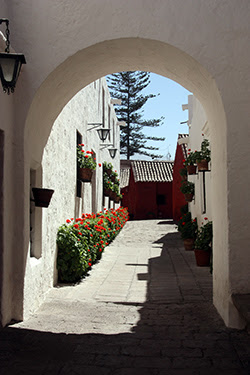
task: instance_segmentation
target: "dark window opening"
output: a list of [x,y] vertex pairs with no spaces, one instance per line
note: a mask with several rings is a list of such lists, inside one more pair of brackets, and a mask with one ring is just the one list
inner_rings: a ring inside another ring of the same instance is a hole
[[166,203],[166,195],[160,194],[158,194],[156,198],[157,204],[158,205],[165,205]]
[[205,171],[203,171],[202,174],[203,174],[202,185],[202,203],[203,205],[202,210],[202,214],[205,214],[206,212],[206,188],[205,175]]
[[[80,198],[81,198],[82,194],[82,186],[81,179],[80,181],[77,177],[76,184],[76,196]],[[77,135],[76,139],[77,143],[76,142],[77,146],[82,143],[82,136],[77,130]]]

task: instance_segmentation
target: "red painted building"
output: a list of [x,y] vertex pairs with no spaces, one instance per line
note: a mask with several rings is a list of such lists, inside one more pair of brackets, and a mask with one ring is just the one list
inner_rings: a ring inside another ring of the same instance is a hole
[[131,219],[141,219],[164,218],[172,218],[172,191],[173,169],[173,162],[163,161],[125,161],[121,160],[121,190],[123,194],[122,206],[128,207]]
[[[183,206],[187,203],[185,200],[184,196],[181,192],[180,190],[182,178],[181,180],[180,169],[184,168],[183,167],[183,160],[186,159],[187,155],[187,146],[185,142],[185,138],[189,135],[185,134],[179,134],[178,139],[175,157],[173,171],[173,219],[174,221],[178,221],[180,219],[181,215],[180,209]],[[178,143],[182,142],[182,144]]]

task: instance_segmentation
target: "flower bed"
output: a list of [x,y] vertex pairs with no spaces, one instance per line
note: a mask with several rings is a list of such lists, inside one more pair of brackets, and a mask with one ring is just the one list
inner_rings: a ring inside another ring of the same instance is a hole
[[96,214],[83,214],[81,218],[73,219],[75,218],[67,219],[65,224],[60,227],[57,234],[58,253],[57,260],[58,278],[60,282],[76,282],[83,278],[94,263],[101,258],[102,253],[107,245],[116,237],[128,219],[128,212],[126,208],[121,207],[115,210],[108,210],[104,209],[104,212],[100,212]]

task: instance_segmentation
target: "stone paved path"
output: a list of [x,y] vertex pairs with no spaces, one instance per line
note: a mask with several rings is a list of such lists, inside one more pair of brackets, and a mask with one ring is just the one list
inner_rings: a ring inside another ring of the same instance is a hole
[[195,264],[193,251],[184,251],[182,243],[174,225],[167,220],[129,221],[117,238],[106,250],[100,263],[94,266],[89,276],[76,286],[61,286],[53,289],[48,293],[46,301],[37,312],[26,321],[9,327],[0,331],[0,374],[9,375],[31,374],[62,375],[143,375],[236,374],[250,374],[250,337],[246,332],[226,328],[212,304],[212,279],[208,268],[198,268]]

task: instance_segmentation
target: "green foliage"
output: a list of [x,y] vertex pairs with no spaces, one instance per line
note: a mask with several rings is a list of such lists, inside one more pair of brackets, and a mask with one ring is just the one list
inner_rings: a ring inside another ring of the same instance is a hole
[[181,211],[182,216],[186,214],[187,212],[188,214],[188,204],[183,205],[180,209],[180,213]]
[[184,222],[190,222],[192,220],[191,213],[189,212],[187,212],[183,214],[180,219],[178,223],[178,231],[181,232],[182,230],[183,225],[181,224]]
[[182,224],[181,234],[181,238],[184,239],[182,240],[191,238],[195,239],[197,235],[197,230],[198,228],[197,223],[197,219],[195,218],[194,220],[188,221],[187,222],[183,221],[182,220],[181,226]]
[[196,151],[194,152],[189,152],[187,158],[183,160],[183,165],[186,167],[191,165],[195,165],[196,161]]
[[180,189],[183,194],[194,194],[194,191],[195,187],[194,183],[193,183],[189,181],[183,181]]
[[83,150],[83,144],[79,144],[77,147],[77,164],[78,168],[87,168],[95,170],[96,168],[96,163],[93,158],[93,152],[91,151],[87,151]]
[[196,157],[196,162],[201,162],[199,161],[206,160],[208,163],[211,159],[211,152],[209,148],[209,141],[206,139],[204,139],[201,144],[201,151],[196,151],[195,155]]
[[[208,222],[199,228],[197,236],[195,243],[195,249],[198,249],[206,251],[212,251],[212,240],[213,236],[212,221],[208,221]],[[204,218],[204,220],[209,220],[206,218]]]
[[127,71],[113,74],[107,77],[109,87],[112,97],[121,99],[122,103],[120,106],[116,107],[116,114],[120,121],[125,121],[127,125],[126,127],[121,129],[121,136],[120,140],[121,154],[125,154],[128,159],[135,154],[139,154],[149,156],[153,158],[160,158],[163,156],[148,152],[159,150],[159,147],[147,146],[147,140],[158,141],[164,141],[165,138],[145,135],[142,130],[146,127],[157,127],[161,125],[164,118],[154,119],[147,120],[143,119],[143,107],[149,99],[153,98],[157,95],[143,95],[141,91],[148,86],[150,82],[150,73],[138,71]]
[[187,175],[187,168],[185,167],[181,169],[180,168],[179,172],[182,177],[186,177]]
[[85,276],[92,265],[94,263],[101,258],[102,253],[107,245],[113,240],[122,228],[128,219],[128,213],[127,209],[121,207],[116,210],[106,210],[97,214],[83,214],[81,218],[66,220],[67,224],[62,225],[58,230],[57,239],[58,250],[57,263],[59,282],[76,282]]
[[111,170],[113,170],[113,165],[112,164],[105,161],[104,160],[103,165],[104,171]]

